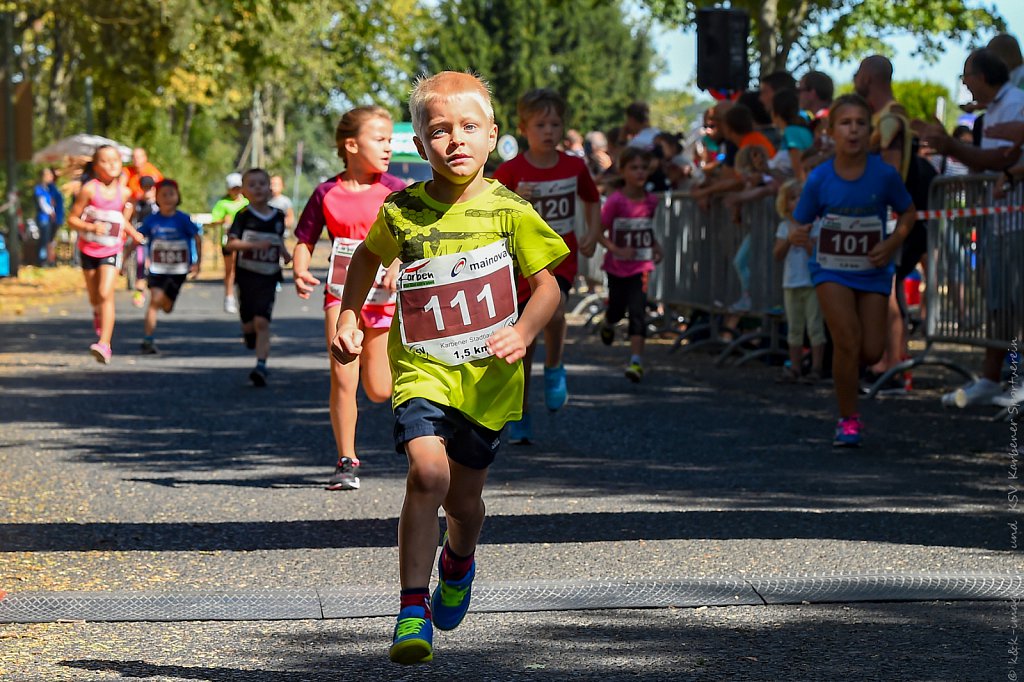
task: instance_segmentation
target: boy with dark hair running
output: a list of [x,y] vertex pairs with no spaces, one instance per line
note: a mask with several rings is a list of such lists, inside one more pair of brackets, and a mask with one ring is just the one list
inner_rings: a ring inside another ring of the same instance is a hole
[[284,244],[285,216],[283,212],[268,205],[271,195],[269,174],[264,169],[252,168],[242,176],[242,190],[249,203],[235,217],[228,234],[228,241],[224,248],[233,254],[237,253],[235,276],[239,293],[239,310],[246,347],[256,350],[257,364],[248,376],[255,387],[265,387],[268,376],[266,365],[270,350],[270,326],[277,285],[282,279],[280,261],[290,262],[291,258]]

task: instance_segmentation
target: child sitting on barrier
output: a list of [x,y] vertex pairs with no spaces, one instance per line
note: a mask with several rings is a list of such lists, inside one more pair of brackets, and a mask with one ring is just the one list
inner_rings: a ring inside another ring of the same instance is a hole
[[776,209],[782,220],[778,226],[773,252],[775,260],[784,262],[783,286],[785,311],[788,329],[788,342],[790,366],[784,368],[781,382],[793,383],[801,379],[802,350],[805,330],[810,339],[812,366],[810,371],[804,379],[805,383],[814,383],[821,379],[821,369],[826,339],[821,312],[808,269],[808,260],[810,255],[805,247],[792,244],[789,236],[795,235],[798,228],[793,219],[793,212],[799,199],[802,185],[798,180],[792,179],[784,183],[777,196]]
[[[793,215],[795,225],[788,237],[790,245],[813,249],[808,266],[819,301],[834,342],[833,375],[840,416],[832,445],[839,447],[860,447],[862,439],[860,415],[857,410],[859,365],[876,363],[882,356],[886,340],[888,299],[894,275],[893,257],[914,225],[915,207],[899,173],[876,154],[868,153],[871,111],[867,103],[857,95],[845,95],[837,99],[829,115],[829,132],[836,145],[836,157],[815,168],[810,174]],[[896,229],[887,238],[885,228],[890,206],[899,214]]]

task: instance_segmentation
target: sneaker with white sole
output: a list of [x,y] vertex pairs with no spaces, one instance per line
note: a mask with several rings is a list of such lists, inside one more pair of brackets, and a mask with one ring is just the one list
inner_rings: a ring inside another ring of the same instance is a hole
[[93,357],[101,364],[109,364],[111,359],[112,353],[111,347],[107,344],[97,342],[90,345],[90,351]]
[[337,464],[334,474],[329,478],[325,490],[356,490],[360,488],[360,480],[356,473],[359,466],[359,462],[343,456]]
[[224,312],[230,314],[237,314],[238,312],[237,299],[233,296],[226,296],[224,300]]
[[999,383],[986,378],[980,378],[964,385],[942,396],[942,402],[943,406],[955,406],[961,408],[971,405],[986,404],[1004,391]]

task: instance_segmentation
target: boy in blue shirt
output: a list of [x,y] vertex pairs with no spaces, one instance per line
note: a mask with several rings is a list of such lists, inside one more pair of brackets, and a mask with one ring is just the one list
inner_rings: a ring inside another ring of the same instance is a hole
[[179,188],[175,180],[165,179],[156,185],[156,203],[159,210],[145,219],[139,231],[147,239],[147,257],[149,261],[149,273],[147,282],[150,293],[150,302],[145,314],[144,337],[141,347],[142,354],[154,354],[158,352],[154,337],[158,311],[171,312],[186,277],[190,274],[194,276],[199,272],[201,248],[200,233],[199,229],[187,214],[177,210],[180,200]]

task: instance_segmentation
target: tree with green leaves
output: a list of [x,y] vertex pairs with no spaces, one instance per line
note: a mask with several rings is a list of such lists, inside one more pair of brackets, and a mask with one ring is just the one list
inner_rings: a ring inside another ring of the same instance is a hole
[[568,0],[561,2],[545,0],[442,0],[433,12],[436,23],[424,41],[423,67],[431,73],[447,69],[476,71],[491,84],[496,120],[502,133],[514,131],[517,125],[516,102],[525,91],[546,86],[559,92],[567,101],[571,112],[568,126],[584,130],[621,124],[625,107],[632,101],[649,98],[653,89],[655,58],[648,26],[630,21],[618,1],[597,7],[591,0]]
[[[795,71],[813,64],[818,53],[823,51],[838,61],[847,61],[872,53],[887,54],[891,52],[884,39],[900,34],[912,35],[919,43],[914,55],[931,64],[944,52],[947,43],[975,39],[981,33],[1005,30],[1005,23],[992,7],[969,8],[964,0],[909,0],[902,2],[881,0],[731,0],[730,8],[745,10],[751,17],[753,47],[761,74],[788,68]],[[656,18],[678,25],[692,24],[698,9],[721,6],[714,0],[644,0]]]
[[[290,166],[289,156],[299,135],[317,134],[318,148],[329,149],[339,108],[376,101],[398,112],[409,89],[414,57],[412,47],[419,35],[424,12],[414,0],[111,0],[74,9],[56,0],[29,0],[11,5],[0,0],[0,8],[15,12],[16,79],[26,78],[34,83],[37,147],[86,128],[86,78],[93,82],[95,132],[149,148],[151,157],[166,171],[183,178],[199,178],[220,190],[220,178],[238,162],[257,122],[261,124],[266,145],[264,163],[282,169]],[[205,188],[183,183],[186,205],[204,206],[206,197],[192,204],[192,191],[205,196]]]

